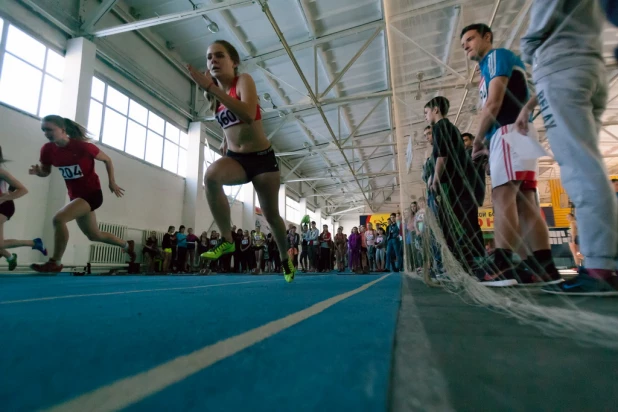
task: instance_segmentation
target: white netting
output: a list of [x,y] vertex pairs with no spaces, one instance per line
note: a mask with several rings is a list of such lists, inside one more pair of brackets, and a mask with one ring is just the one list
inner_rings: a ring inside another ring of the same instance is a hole
[[[426,205],[427,187],[421,178],[423,166],[432,148],[423,135],[426,124],[423,112],[425,104],[436,96],[445,96],[451,103],[448,118],[463,132],[477,133],[478,76],[470,82],[476,64],[467,60],[460,46],[460,32],[466,25],[474,23],[491,23],[494,34],[494,45],[516,50],[519,46],[519,38],[526,28],[526,14],[532,2],[528,0],[502,1],[496,11],[494,0],[477,0],[457,2],[412,2],[405,0],[385,0],[385,7],[389,47],[400,175],[401,206],[408,224],[410,213],[410,202],[417,201],[424,210],[424,235],[412,239],[411,246],[404,246],[406,266],[409,276],[420,276],[430,286],[439,286],[472,304],[481,305],[517,318],[521,322],[537,326],[548,334],[573,338],[584,344],[618,348],[618,319],[578,300],[565,297],[544,295],[536,287],[489,288],[476,280],[471,274],[477,268],[461,257],[473,248],[472,236],[459,236],[459,241],[449,250],[443,229],[452,230],[459,224],[451,212],[442,212],[439,218]],[[514,251],[526,251],[531,258],[531,238],[538,228],[519,226],[517,222],[510,222],[519,234],[518,239],[511,247]],[[518,198],[517,202],[525,207],[539,209],[539,199]],[[441,253],[441,263],[446,276],[441,280],[429,274],[440,272],[436,260],[437,252]],[[423,271],[416,274],[413,255],[423,263]],[[491,207],[491,189],[487,188],[484,206]],[[472,194],[475,189],[473,182],[469,180],[466,189]],[[545,178],[558,176],[555,167]],[[447,209],[446,202],[441,201],[440,206]],[[547,147],[543,135],[540,141]]]

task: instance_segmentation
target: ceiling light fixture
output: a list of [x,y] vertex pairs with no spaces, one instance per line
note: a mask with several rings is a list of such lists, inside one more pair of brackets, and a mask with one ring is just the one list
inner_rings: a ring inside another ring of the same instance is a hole
[[219,32],[219,28],[217,24],[216,23],[211,21],[211,23],[207,26],[208,30],[212,33],[216,33]]

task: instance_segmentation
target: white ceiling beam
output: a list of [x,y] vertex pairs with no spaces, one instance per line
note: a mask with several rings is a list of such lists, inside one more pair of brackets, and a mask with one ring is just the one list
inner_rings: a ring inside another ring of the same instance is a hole
[[[326,147],[324,148],[310,148],[306,150],[302,150],[289,152],[282,152],[276,153],[276,157],[299,156],[308,155],[312,153],[339,153],[339,148],[333,147]],[[372,148],[389,147],[396,146],[396,143],[385,143],[383,144],[373,144],[358,146],[341,146],[341,149],[346,150],[354,150]],[[330,165],[328,166],[332,168],[334,166]],[[368,160],[370,159],[366,159],[365,162]]]
[[308,157],[309,156],[304,156],[293,168],[293,169],[284,176],[283,179],[285,181],[297,170]]
[[255,2],[251,0],[228,0],[218,3],[205,5],[187,11],[179,12],[142,20],[131,23],[118,25],[110,28],[95,31],[91,33],[94,37],[103,37],[142,29],[168,23],[189,19],[200,16],[209,12],[220,11],[236,7],[242,7],[251,5]]
[[[388,18],[390,24],[429,13],[442,10],[446,8],[454,6],[459,5],[464,1],[462,0],[443,0],[427,6],[413,7],[403,12],[393,15]],[[410,2],[410,4],[414,4],[414,2]]]
[[444,62],[438,57],[433,54],[424,48],[414,40],[394,26],[390,24],[389,29],[393,31],[393,32],[414,45],[417,48],[428,56],[438,64],[458,77],[465,81],[468,79],[460,73],[449,65]]
[[[371,153],[363,162],[357,169],[357,173],[360,172],[363,167],[372,157],[381,146],[377,145],[376,145],[374,149]],[[384,143],[392,134],[392,133],[387,134],[385,137],[380,143]],[[391,143],[387,145],[391,147],[397,143]],[[363,145],[363,148],[367,147]]]
[[[294,52],[313,47],[314,45],[318,45],[330,42],[342,38],[385,26],[384,20],[376,20],[376,21],[354,27],[334,33],[298,43],[288,47]],[[243,63],[248,64],[259,62],[287,55],[285,48],[281,48],[273,51],[249,58],[244,60]]]
[[118,0],[103,0],[100,5],[87,14],[80,28],[81,31],[90,34],[95,25],[114,7]]
[[[314,177],[311,177],[295,179],[286,180],[285,183],[298,182],[305,182],[321,180],[333,180],[332,176],[318,176]],[[387,177],[396,174],[396,172],[375,172],[377,173],[356,174],[356,177]],[[343,178],[352,178],[355,176],[349,175],[344,175]]]
[[350,60],[346,65],[339,73],[326,89],[317,97],[320,99],[327,95],[330,90],[336,85],[347,72],[350,68],[358,59],[373,42],[378,35],[383,31],[383,27],[379,27],[357,52]]
[[348,212],[353,211],[362,208],[366,207],[363,205],[360,206],[354,207],[343,211],[331,213],[329,214],[330,216],[343,214]]
[[365,116],[361,121],[352,131],[349,135],[342,143],[342,145],[345,145],[356,133],[365,122],[372,114],[382,103],[386,97],[382,97],[378,102]]

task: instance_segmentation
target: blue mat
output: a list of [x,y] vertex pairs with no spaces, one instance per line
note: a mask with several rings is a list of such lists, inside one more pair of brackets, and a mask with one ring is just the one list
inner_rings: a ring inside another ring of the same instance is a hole
[[[0,279],[0,328],[3,334],[3,350],[0,354],[0,370],[5,371],[0,390],[0,403],[5,410],[28,410],[50,407],[115,381],[138,373],[226,338],[231,337],[303,309],[323,300],[357,288],[379,277],[299,276],[293,284],[287,284],[278,276],[219,276],[215,277],[140,277]],[[218,363],[132,406],[130,410],[308,410],[350,407],[356,410],[379,410],[385,408],[392,345],[400,292],[400,276],[393,276],[311,318]],[[13,303],[3,302],[34,298],[103,293],[113,294]]]

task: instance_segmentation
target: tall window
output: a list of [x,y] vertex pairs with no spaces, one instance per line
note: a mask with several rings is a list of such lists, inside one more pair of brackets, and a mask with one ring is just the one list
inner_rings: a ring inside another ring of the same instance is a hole
[[31,114],[41,117],[57,113],[62,91],[62,81],[64,73],[64,57],[45,46],[45,45],[12,24],[7,24],[0,18],[0,101]]
[[294,223],[299,224],[303,216],[301,215],[300,208],[300,203],[296,201],[288,196],[286,196],[286,220]]
[[[204,145],[204,171],[213,163],[221,157],[221,155],[212,150],[208,146]],[[224,191],[228,197],[236,198],[236,201],[242,201],[239,194],[240,190],[247,184],[244,185],[224,186]]]
[[188,135],[173,125],[113,87],[94,77],[92,85],[90,107],[88,123],[88,130],[101,142],[131,155],[184,177],[186,177],[186,157],[188,142]]

